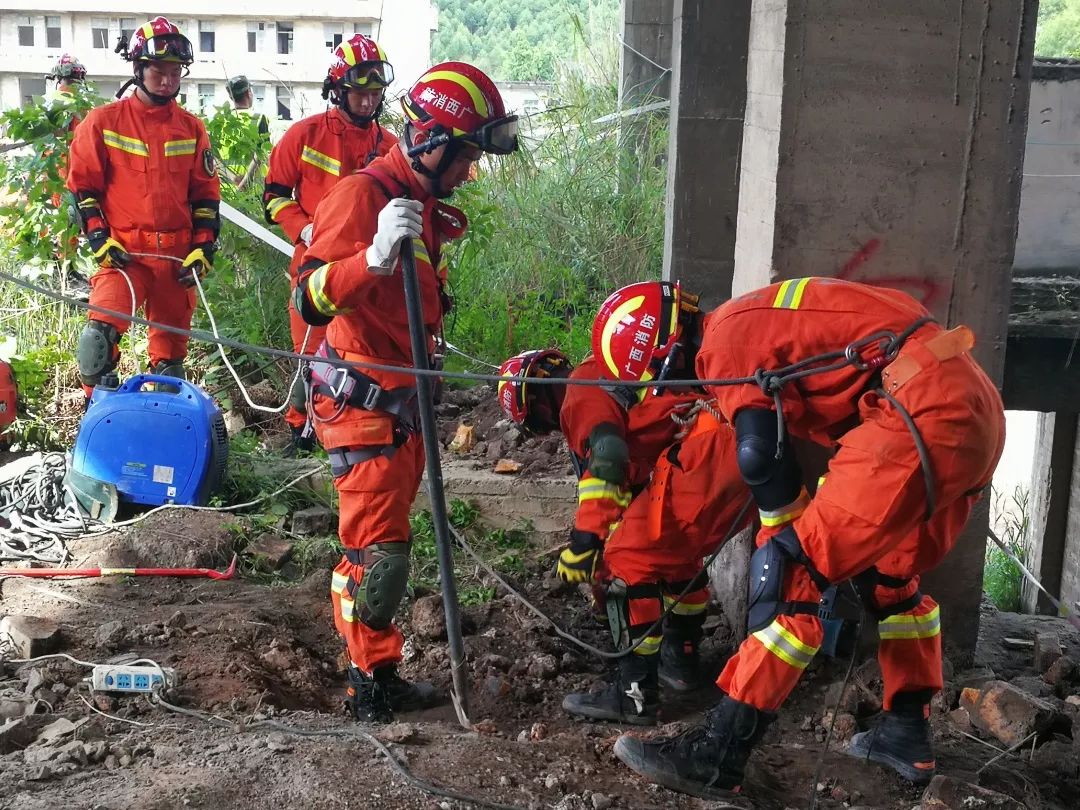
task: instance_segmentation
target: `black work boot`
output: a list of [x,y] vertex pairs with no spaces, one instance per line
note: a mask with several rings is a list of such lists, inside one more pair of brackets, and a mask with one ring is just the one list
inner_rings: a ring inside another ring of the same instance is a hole
[[392,711],[410,712],[429,707],[438,702],[438,692],[431,683],[423,682],[412,683],[402,678],[398,673],[396,665],[391,664],[374,668],[373,679],[381,688]]
[[[926,693],[899,693],[893,702],[892,710],[883,712],[874,729],[853,735],[846,752],[852,756],[873,761],[893,769],[905,779],[919,785],[929,783],[935,774],[935,761],[932,744],[928,704],[919,702]],[[914,700],[906,699],[907,695],[917,696]]]
[[761,711],[750,705],[727,697],[706,714],[705,723],[677,736],[646,740],[627,735],[620,736],[614,747],[614,754],[634,771],[654,782],[674,790],[707,799],[723,799],[740,789],[746,763],[753,748],[776,717],[775,713]]
[[348,670],[349,684],[346,695],[345,705],[348,712],[359,722],[388,723],[393,721],[393,712],[389,701],[387,692],[380,683],[357,668],[350,666]]
[[700,656],[699,651],[705,615],[703,613],[693,616],[670,614],[665,621],[660,657],[659,679],[663,685],[675,691],[682,692],[692,691],[702,686],[704,679],[700,669]]
[[611,683],[597,691],[585,693],[570,693],[563,699],[562,708],[570,714],[587,718],[639,725],[655,725],[659,709],[658,655],[640,655],[633,653],[618,659],[618,668]]

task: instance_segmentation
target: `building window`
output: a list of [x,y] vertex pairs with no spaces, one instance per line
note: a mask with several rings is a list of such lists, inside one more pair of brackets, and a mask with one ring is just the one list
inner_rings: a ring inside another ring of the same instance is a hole
[[19,80],[19,86],[21,106],[28,106],[37,103],[46,92],[46,81],[42,78],[33,78],[21,77]]
[[119,24],[120,34],[124,43],[130,43],[131,39],[138,24],[136,18],[119,18]]
[[257,22],[249,21],[247,24],[247,47],[249,53],[254,53],[258,51],[259,47],[262,43],[266,24],[262,22]]
[[277,106],[277,114],[280,119],[285,120],[292,120],[291,108],[290,104],[291,100],[290,94],[288,88],[279,85],[276,90]]
[[293,22],[278,22],[276,27],[277,29],[277,50],[278,54],[291,54],[293,51]]
[[262,112],[265,108],[266,85],[258,84],[252,85],[253,105],[253,109],[258,112]]
[[199,33],[199,43],[200,51],[212,54],[215,50],[215,25],[213,21],[200,20],[198,23]]
[[341,44],[344,36],[345,24],[341,22],[334,22],[330,23],[324,23],[324,36],[325,44],[328,50],[332,50]]
[[107,18],[91,18],[92,47],[96,49],[103,49],[108,47],[109,43],[109,22]]
[[34,22],[32,17],[18,17],[18,37],[19,45],[25,47],[33,47],[35,43],[34,38]]
[[197,87],[199,106],[202,111],[209,111],[213,105],[215,93],[215,85],[212,83],[199,83]]
[[61,40],[60,17],[56,16],[45,16],[46,34],[46,44],[48,48],[57,49],[61,48]]
[[368,37],[373,37],[374,28],[372,23],[355,23],[353,27],[354,33],[358,33]]

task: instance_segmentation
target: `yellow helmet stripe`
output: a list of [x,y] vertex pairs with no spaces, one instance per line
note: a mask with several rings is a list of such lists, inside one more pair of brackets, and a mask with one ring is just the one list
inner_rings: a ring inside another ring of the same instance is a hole
[[355,51],[352,45],[347,45],[341,48],[344,60],[349,66],[355,66],[357,63]]
[[441,70],[430,72],[421,78],[421,82],[428,82],[438,79],[443,79],[456,83],[468,92],[473,102],[476,111],[481,117],[489,117],[489,110],[485,99],[477,84],[470,79],[454,71]]
[[148,40],[154,37],[155,35],[152,23],[147,21],[141,28],[141,32],[144,38]]
[[619,377],[618,367],[611,354],[611,338],[615,329],[626,315],[641,306],[644,301],[644,296],[636,296],[614,310],[604,325],[601,336],[601,343],[605,364],[609,371]]

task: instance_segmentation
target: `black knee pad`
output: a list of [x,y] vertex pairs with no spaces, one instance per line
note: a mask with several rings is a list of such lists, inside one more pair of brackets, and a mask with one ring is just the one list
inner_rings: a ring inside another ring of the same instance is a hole
[[96,386],[103,376],[117,368],[119,333],[115,327],[102,321],[90,320],[83,329],[79,337],[76,350],[76,358],[80,378],[83,384],[89,386]]
[[750,487],[759,508],[768,511],[776,510],[794,502],[799,496],[802,489],[801,471],[791,449],[785,445],[777,458],[778,432],[776,413],[767,409],[753,408],[740,411],[734,421],[737,439],[737,463],[743,478]]

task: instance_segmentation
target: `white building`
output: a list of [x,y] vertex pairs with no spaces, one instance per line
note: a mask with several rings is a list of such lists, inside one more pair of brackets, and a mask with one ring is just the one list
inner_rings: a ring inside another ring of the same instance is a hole
[[129,37],[135,28],[158,14],[166,15],[193,43],[196,60],[181,87],[181,101],[190,109],[204,109],[226,103],[225,79],[243,73],[252,82],[256,108],[272,120],[295,120],[326,108],[320,90],[335,46],[357,31],[376,37],[395,69],[396,79],[390,94],[402,93],[430,64],[431,33],[437,28],[437,13],[432,0],[344,0],[337,2],[286,3],[281,0],[265,0],[249,12],[227,11],[212,0],[164,1],[148,10],[146,3],[126,0],[4,0],[0,13],[0,110],[24,104],[46,92],[44,77],[62,54],[68,52],[85,64],[90,80],[102,95],[111,96],[132,74],[131,66],[114,52],[119,36]]

